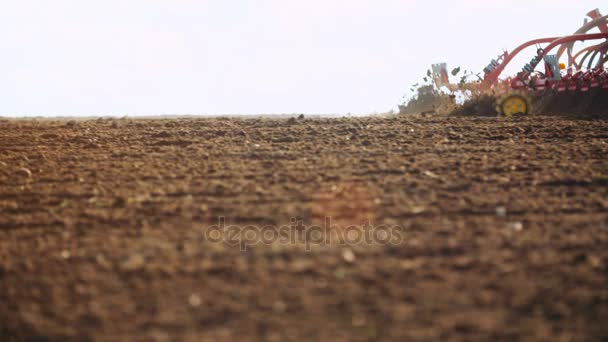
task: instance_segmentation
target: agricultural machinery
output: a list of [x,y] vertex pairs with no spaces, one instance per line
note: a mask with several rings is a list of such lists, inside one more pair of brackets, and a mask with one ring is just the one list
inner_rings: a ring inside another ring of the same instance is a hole
[[[533,113],[532,104],[536,113],[554,107],[563,107],[565,101],[572,105],[589,107],[594,102],[600,101],[602,109],[606,110],[606,100],[608,92],[608,70],[604,68],[608,60],[608,16],[603,16],[597,8],[588,13],[583,26],[572,35],[560,37],[550,37],[531,40],[519,46],[510,52],[505,51],[490,62],[478,76],[478,80],[470,82],[464,76],[458,84],[450,83],[446,63],[434,64],[427,74],[434,84],[428,89],[428,84],[421,92],[405,106],[400,106],[401,112],[429,112],[437,109],[437,103],[432,104],[432,96],[439,102],[454,98],[454,93],[463,92],[492,98],[495,112],[505,116]],[[518,54],[530,47],[536,47],[536,55],[515,75],[501,79],[502,72]],[[588,42],[584,48],[574,49],[577,42]],[[450,73],[455,76],[459,72],[458,68]]]

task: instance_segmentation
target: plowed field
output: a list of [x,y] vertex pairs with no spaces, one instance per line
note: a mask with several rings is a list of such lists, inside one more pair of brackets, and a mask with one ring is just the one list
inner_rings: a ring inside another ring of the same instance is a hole
[[192,119],[6,120],[0,122],[0,340],[192,340],[366,340],[370,339],[451,340],[492,339],[599,340],[608,336],[608,121],[535,116],[520,119],[404,117],[290,119]]

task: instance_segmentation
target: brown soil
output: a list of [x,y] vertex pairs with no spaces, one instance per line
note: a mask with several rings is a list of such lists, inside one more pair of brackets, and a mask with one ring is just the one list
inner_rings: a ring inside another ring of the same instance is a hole
[[[411,340],[529,339],[540,340],[606,340],[608,331],[608,121],[536,117],[514,119],[393,117],[301,120],[241,119],[100,120],[82,121],[0,121],[0,340],[148,340],[323,339],[354,340],[407,338]],[[353,224],[392,225],[403,237],[398,243],[320,244],[270,242],[253,246],[209,241],[209,233],[222,215],[229,225],[268,227],[300,222],[294,231],[305,233],[331,216],[335,233]]]

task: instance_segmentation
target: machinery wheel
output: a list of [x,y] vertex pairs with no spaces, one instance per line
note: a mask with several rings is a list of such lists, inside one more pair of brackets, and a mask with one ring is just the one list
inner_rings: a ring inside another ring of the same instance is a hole
[[530,114],[532,109],[531,105],[531,101],[524,95],[520,93],[514,92],[510,92],[500,97],[497,102],[497,112],[507,117],[519,114]]

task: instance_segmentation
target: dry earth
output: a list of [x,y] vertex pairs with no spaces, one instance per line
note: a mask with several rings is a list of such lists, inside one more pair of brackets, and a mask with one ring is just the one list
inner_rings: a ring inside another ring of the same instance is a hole
[[[105,119],[84,121],[10,120],[0,121],[0,340],[62,341],[67,340],[266,340],[303,339],[366,340],[370,339],[449,340],[493,339],[564,340],[607,340],[608,330],[608,121],[534,116],[520,119],[399,117],[319,119],[180,119],[160,120]],[[391,240],[358,241],[318,240],[318,232],[333,237],[356,231],[350,227],[357,224],[361,232],[390,232]],[[274,232],[277,227],[288,227],[279,232],[298,238],[291,242],[275,239],[255,244],[255,233]],[[231,228],[221,231],[213,227],[221,216]],[[214,241],[224,231],[227,242]],[[332,225],[321,230],[328,216]],[[241,240],[234,227],[242,227]]]

